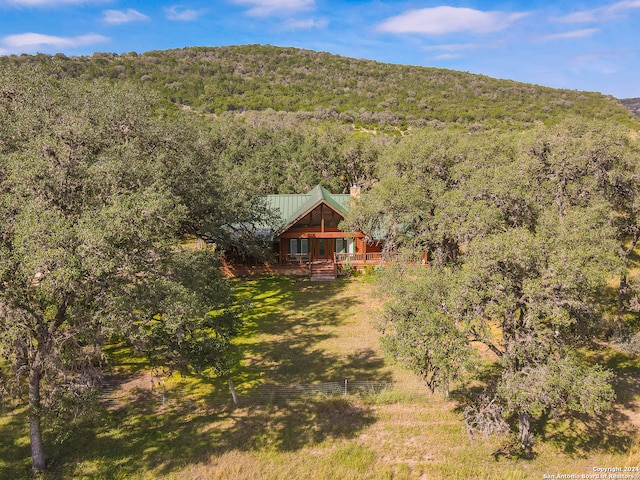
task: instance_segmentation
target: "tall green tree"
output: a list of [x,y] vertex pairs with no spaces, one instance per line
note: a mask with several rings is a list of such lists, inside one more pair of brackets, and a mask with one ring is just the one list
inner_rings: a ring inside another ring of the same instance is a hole
[[[395,163],[403,168],[392,169],[356,210],[355,219],[368,218],[404,229],[394,240],[414,248],[413,232],[423,236],[423,242],[438,253],[447,243],[454,255],[436,255],[429,267],[403,271],[390,270],[385,277],[383,290],[389,294],[382,325],[385,335],[383,343],[389,353],[422,375],[430,386],[448,389],[449,382],[478,360],[474,354],[480,345],[493,356],[499,374],[487,388],[480,405],[470,410],[469,426],[500,429],[508,418],[517,418],[519,442],[529,452],[533,444],[531,418],[556,409],[596,413],[609,406],[613,398],[610,373],[586,362],[576,353],[599,333],[608,306],[605,293],[608,281],[624,268],[623,258],[619,253],[620,230],[616,222],[621,213],[612,191],[617,178],[631,179],[636,169],[625,155],[615,151],[598,153],[598,142],[591,143],[590,138],[601,132],[599,125],[572,121],[566,125],[529,134],[467,136],[461,140],[449,139],[438,150],[443,156],[402,155]],[[433,194],[429,185],[422,186],[420,181],[443,185],[438,196]],[[388,187],[395,184],[416,187],[413,193]],[[387,203],[388,208],[375,213],[376,202]],[[431,172],[442,172],[440,179]]]
[[[89,397],[99,378],[102,363],[101,345],[114,334],[128,339],[154,359],[175,367],[226,370],[230,340],[238,327],[227,285],[217,274],[217,257],[212,250],[193,251],[177,248],[181,233],[189,229],[212,230],[216,211],[211,200],[205,202],[184,185],[195,180],[212,185],[211,174],[204,169],[205,157],[190,161],[194,146],[158,116],[154,101],[134,88],[103,83],[61,82],[36,70],[22,75],[10,70],[3,72],[0,84],[0,353],[12,368],[16,385],[26,387],[33,470],[41,471],[47,468],[42,421],[64,401]],[[191,171],[200,171],[203,177],[189,177]]]
[[405,265],[397,265],[392,271],[381,277],[379,287],[384,296],[392,299],[386,305],[378,327],[384,334],[381,340],[382,347],[398,362],[402,364],[421,377],[432,393],[437,389],[443,391],[448,398],[452,382],[460,377],[477,359],[473,350],[470,346],[465,330],[458,325],[453,317],[446,314],[440,307],[449,297],[448,272],[440,269],[429,270],[429,275],[413,270]]
[[[612,224],[616,229],[619,245],[618,252],[622,261],[621,269],[619,273],[619,309],[624,308],[623,299],[627,286],[627,274],[629,266],[629,258],[640,240],[640,146],[632,133],[611,122],[587,122],[571,117],[551,128],[537,133],[536,141],[531,145],[531,153],[536,159],[547,184],[553,183],[554,201],[560,212],[565,203],[575,201],[578,194],[585,201],[596,196],[603,198],[609,203],[613,213]],[[580,185],[579,189],[572,185]]]

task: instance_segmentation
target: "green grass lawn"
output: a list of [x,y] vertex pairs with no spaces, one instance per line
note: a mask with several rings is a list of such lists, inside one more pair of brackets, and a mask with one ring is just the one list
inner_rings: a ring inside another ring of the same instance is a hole
[[[620,401],[615,411],[597,420],[579,417],[551,419],[538,432],[535,459],[525,460],[495,455],[504,439],[470,439],[463,430],[459,405],[428,393],[416,378],[383,359],[372,322],[379,304],[368,292],[370,284],[363,278],[318,283],[295,278],[267,277],[237,282],[237,297],[248,304],[243,334],[238,340],[238,363],[231,374],[241,400],[234,406],[226,380],[173,375],[163,383],[153,382],[146,364],[123,345],[112,345],[109,351],[113,366],[111,377],[119,386],[111,395],[111,404],[100,409],[94,418],[68,431],[57,441],[53,431],[46,436],[52,472],[46,478],[127,479],[173,478],[178,479],[358,479],[469,478],[540,479],[545,474],[572,474],[593,473],[593,466],[640,466],[640,446],[636,437],[636,425],[640,425],[637,359],[603,350],[603,360],[623,374],[617,385]],[[315,397],[302,401],[261,405],[251,401],[264,384],[308,384],[345,380],[379,380],[396,382],[396,389],[368,397]],[[29,454],[25,410],[6,404],[0,420],[0,479],[28,478]]]

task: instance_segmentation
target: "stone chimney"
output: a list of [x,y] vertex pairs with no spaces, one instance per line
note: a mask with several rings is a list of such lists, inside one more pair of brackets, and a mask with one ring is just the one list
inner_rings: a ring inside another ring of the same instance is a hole
[[355,184],[353,184],[350,188],[350,193],[351,197],[355,199],[360,197],[360,193],[361,189],[359,185]]

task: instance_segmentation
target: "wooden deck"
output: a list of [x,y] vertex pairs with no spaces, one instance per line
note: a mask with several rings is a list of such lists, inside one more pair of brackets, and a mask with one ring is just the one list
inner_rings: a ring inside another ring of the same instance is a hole
[[398,254],[385,254],[381,252],[374,252],[372,253],[334,253],[334,262],[339,265],[350,264],[353,266],[368,265],[379,265],[394,261],[398,259]]
[[321,259],[311,260],[308,254],[298,254],[288,255],[282,259],[283,263],[246,265],[242,264],[225,264],[222,268],[223,273],[229,277],[247,277],[261,275],[307,276],[314,280],[325,280],[334,279],[343,274],[346,268],[350,267],[359,270],[363,270],[367,267],[381,265],[404,260],[410,263],[419,263],[426,265],[426,255],[422,256],[422,262],[416,261],[415,257],[410,258],[396,254],[387,254],[379,252],[372,253],[340,253],[334,254],[334,259]]

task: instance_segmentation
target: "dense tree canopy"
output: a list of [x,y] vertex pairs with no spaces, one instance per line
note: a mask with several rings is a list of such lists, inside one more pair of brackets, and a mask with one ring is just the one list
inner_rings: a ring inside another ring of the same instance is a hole
[[154,101],[132,87],[70,81],[59,83],[35,70],[26,75],[10,70],[2,74],[0,97],[0,354],[11,366],[18,391],[26,384],[29,403],[30,435],[34,470],[42,470],[46,465],[40,424],[47,412],[62,412],[56,405],[90,397],[103,364],[100,346],[114,335],[128,340],[158,364],[179,368],[227,370],[229,343],[237,328],[237,318],[232,308],[229,287],[218,275],[217,253],[212,249],[192,250],[177,247],[184,231],[217,235],[230,215],[238,219],[249,194],[236,196],[221,214],[220,195],[233,187],[217,178],[205,149],[199,147],[195,133],[186,134],[154,114]]
[[400,248],[430,250],[430,268],[391,270],[384,278],[382,290],[389,298],[381,325],[386,351],[423,376],[430,387],[448,390],[451,380],[482,363],[479,344],[498,362],[500,373],[475,406],[467,411],[469,426],[500,429],[511,415],[518,417],[520,442],[527,451],[532,445],[530,417],[559,408],[596,413],[612,401],[611,374],[597,366],[586,364],[577,352],[610,325],[602,320],[615,317],[605,294],[609,282],[626,270],[626,257],[637,241],[634,206],[638,196],[638,148],[626,132],[607,125],[572,119],[552,128],[542,128],[526,134],[463,136],[445,133],[417,135],[395,147],[383,165],[386,173],[347,221],[368,231],[384,229],[390,233],[390,241]]

